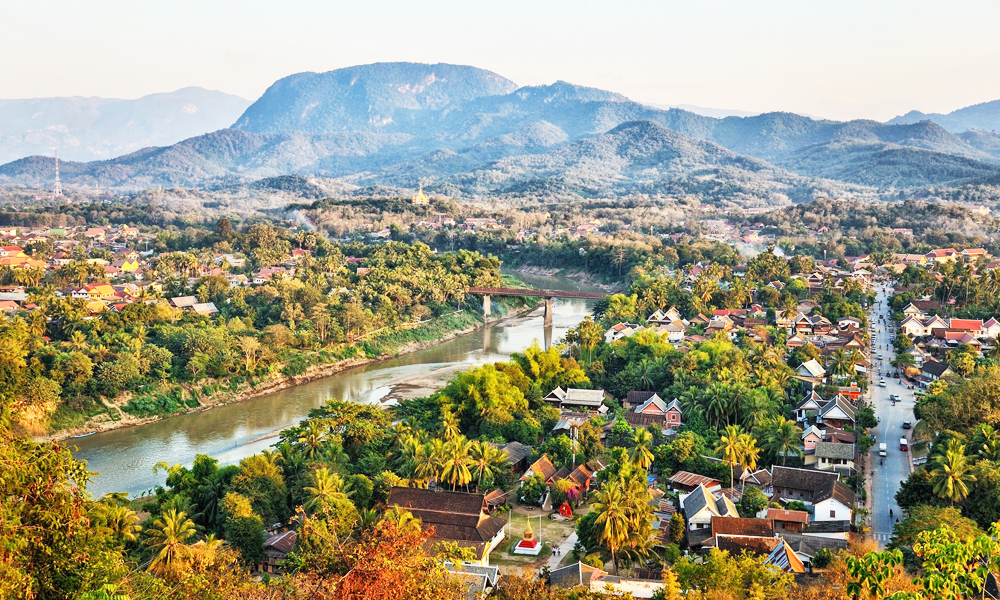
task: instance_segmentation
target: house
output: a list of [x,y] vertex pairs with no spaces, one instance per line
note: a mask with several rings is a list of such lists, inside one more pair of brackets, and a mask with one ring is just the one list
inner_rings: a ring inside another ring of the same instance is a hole
[[771,508],[767,508],[764,512],[763,518],[772,522],[775,532],[780,534],[784,532],[793,532],[800,533],[809,521],[809,513],[805,511],[789,510]]
[[467,600],[477,600],[487,597],[497,585],[500,577],[499,568],[495,566],[487,566],[464,562],[455,564],[450,561],[446,561],[442,564],[447,572],[461,581],[465,590]]
[[611,343],[628,337],[644,329],[643,325],[627,323],[618,323],[607,330],[605,334],[605,343]]
[[531,448],[515,441],[504,444],[497,445],[497,448],[505,454],[511,467],[511,471],[515,474],[523,474],[528,467],[528,459],[531,453]]
[[712,536],[728,535],[770,537],[774,537],[774,529],[773,524],[770,520],[757,518],[735,518],[713,517],[711,521]]
[[974,262],[980,258],[989,258],[989,253],[983,248],[967,248],[960,253],[965,262]]
[[817,423],[842,428],[847,425],[853,425],[855,422],[855,409],[842,394],[838,394],[824,405],[817,416]]
[[215,304],[211,302],[206,303],[195,303],[190,307],[194,313],[207,316],[220,313]]
[[533,463],[523,474],[519,479],[522,483],[530,479],[535,475],[540,475],[544,481],[548,483],[557,472],[558,470],[547,456],[543,454],[540,458]]
[[813,506],[813,521],[850,521],[856,501],[855,493],[839,480],[839,473],[778,466],[773,466],[772,473],[773,501],[787,502],[798,500]]
[[[677,399],[672,400],[669,404],[663,401],[657,394],[653,393],[647,399],[630,411],[636,414],[662,416],[666,427],[672,429],[679,429],[682,424],[682,411],[680,403]],[[637,395],[633,398],[637,399],[641,396]]]
[[639,599],[652,598],[657,591],[663,588],[664,584],[662,580],[615,576],[595,567],[579,562],[553,570],[549,573],[549,583],[551,588],[567,590],[579,590],[607,594],[611,596],[626,596]]
[[604,390],[588,390],[572,388],[568,388],[564,391],[561,387],[557,387],[542,399],[560,409],[567,407],[578,407],[597,411],[602,413],[607,411],[607,407],[603,404],[606,397]]
[[393,487],[388,495],[387,506],[406,509],[419,519],[425,531],[434,528],[429,542],[433,543],[444,541],[456,543],[459,547],[471,549],[477,558],[471,563],[489,566],[489,555],[504,538],[505,520],[490,515],[486,512],[487,506],[484,494],[471,494],[459,492],[445,492],[414,488]]
[[1000,333],[1000,321],[991,317],[990,319],[983,323],[982,329],[982,333],[984,337],[996,339]]
[[198,303],[196,296],[182,296],[178,297],[170,298],[168,302],[172,306],[176,308],[185,309],[191,308]]
[[668,481],[668,486],[670,490],[683,493],[689,493],[695,490],[699,485],[704,486],[709,492],[715,492],[721,489],[722,485],[722,481],[709,477],[685,471],[677,471]]
[[932,250],[925,255],[928,261],[933,261],[938,263],[955,262],[960,255],[957,251],[952,248],[945,248],[943,249],[938,249]]
[[800,422],[806,421],[810,415],[815,415],[819,413],[826,401],[814,391],[810,391],[805,396],[796,406],[794,410],[796,416],[796,420]]
[[821,441],[816,443],[814,456],[816,469],[827,471],[837,471],[850,475],[854,470],[855,449],[854,444]]
[[806,567],[793,550],[781,537],[728,535],[721,535],[714,538],[714,546],[735,556],[744,553],[764,557],[767,564],[772,564],[783,571],[795,574],[802,574],[806,573]]
[[979,320],[965,319],[956,319],[954,318],[949,320],[948,328],[954,330],[966,332],[976,336],[981,335],[983,327],[983,321]]
[[741,484],[745,487],[747,485],[755,487],[763,492],[769,497],[772,491],[771,482],[771,473],[765,469],[759,469],[753,472],[746,468],[740,477]]
[[810,425],[803,433],[801,437],[804,451],[809,452],[814,451],[817,443],[823,441],[825,437],[823,430],[814,425]]
[[258,566],[258,570],[262,573],[275,574],[284,572],[279,563],[285,559],[288,554],[294,551],[296,547],[297,535],[294,529],[282,532],[269,536],[264,543],[264,559]]
[[680,504],[686,518],[689,530],[694,531],[709,528],[713,517],[739,518],[735,503],[722,493],[717,496],[711,492],[703,485],[699,484],[692,492],[680,497]]
[[803,363],[798,368],[797,373],[801,376],[821,379],[825,377],[826,372],[822,365],[815,359],[811,359]]
[[921,378],[927,382],[932,382],[950,375],[955,374],[948,365],[934,360],[926,360],[921,366]]

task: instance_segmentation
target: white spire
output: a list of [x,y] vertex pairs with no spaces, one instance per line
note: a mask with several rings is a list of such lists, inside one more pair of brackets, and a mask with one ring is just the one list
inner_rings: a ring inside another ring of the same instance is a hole
[[59,165],[58,152],[56,148],[55,153],[55,181],[53,191],[53,196],[58,197],[63,196],[61,185],[59,171]]

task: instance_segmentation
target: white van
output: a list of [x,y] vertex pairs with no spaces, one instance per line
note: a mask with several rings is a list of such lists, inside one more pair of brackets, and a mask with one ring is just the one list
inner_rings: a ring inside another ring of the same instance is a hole
[[879,446],[879,456],[882,457],[886,457],[887,455],[887,444],[885,443],[880,443]]

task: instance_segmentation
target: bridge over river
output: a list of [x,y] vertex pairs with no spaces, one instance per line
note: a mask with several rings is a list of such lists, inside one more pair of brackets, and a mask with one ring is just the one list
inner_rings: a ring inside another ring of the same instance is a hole
[[466,293],[473,295],[482,296],[484,316],[491,316],[491,296],[500,296],[541,297],[545,299],[544,308],[544,326],[548,327],[552,325],[553,298],[587,299],[604,299],[609,294],[595,292],[517,288],[500,288],[470,287]]

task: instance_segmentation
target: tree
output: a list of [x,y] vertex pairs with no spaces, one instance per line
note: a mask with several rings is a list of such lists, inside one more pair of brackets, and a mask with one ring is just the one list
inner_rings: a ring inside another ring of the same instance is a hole
[[260,563],[264,559],[263,546],[265,539],[265,527],[261,518],[253,512],[250,501],[240,494],[230,492],[223,498],[220,509],[224,522],[223,527],[226,539],[231,546],[240,553],[243,564],[247,566],[254,566]]
[[441,470],[441,476],[444,481],[451,483],[454,492],[459,485],[466,485],[472,481],[472,474],[469,468],[469,456],[472,445],[464,436],[460,436],[446,443]]
[[769,503],[769,499],[761,490],[753,486],[744,488],[740,501],[739,508],[741,515],[745,518],[755,518],[759,512],[768,507]]
[[686,534],[686,525],[683,517],[679,512],[675,512],[671,518],[669,529],[670,541],[675,544],[680,544],[683,540]]
[[970,472],[964,446],[955,438],[951,438],[943,455],[937,455],[933,457],[933,467],[930,472],[930,478],[935,494],[942,498],[950,501],[952,505],[965,499],[969,492],[968,484],[976,480]]
[[196,534],[195,525],[185,512],[179,512],[175,509],[171,509],[155,520],[150,528],[146,530],[146,536],[145,545],[151,549],[155,554],[149,565],[148,570],[161,576],[169,577],[176,576],[186,567],[189,556],[189,547],[187,542]]
[[973,520],[963,517],[960,511],[952,507],[940,507],[923,505],[905,510],[905,517],[900,524],[894,527],[892,539],[888,547],[909,550],[917,543],[919,534],[925,531],[933,531],[945,526],[951,529],[960,539],[971,540],[984,534]]
[[648,469],[653,461],[653,455],[651,451],[652,441],[652,435],[647,429],[639,428],[633,435],[633,440],[634,446],[630,454],[630,459],[633,465],[642,469]]
[[346,499],[351,495],[352,491],[349,484],[342,479],[339,474],[331,472],[328,468],[322,467],[312,473],[312,486],[302,488],[308,496],[308,500],[305,505],[305,510],[313,512],[322,512],[336,499]]
[[773,457],[780,457],[784,466],[789,455],[802,456],[804,450],[800,447],[802,430],[795,422],[782,417],[778,417],[765,423],[764,428],[762,448]]
[[740,427],[735,425],[727,426],[723,435],[719,437],[719,442],[715,451],[721,453],[723,461],[729,465],[730,469],[730,477],[731,487],[733,487],[734,477],[734,466],[742,461],[743,443],[740,436],[744,435]]
[[629,537],[629,528],[631,524],[627,508],[628,501],[619,482],[615,481],[606,484],[598,493],[591,509],[597,515],[596,523],[599,527],[599,539],[608,549],[615,564],[616,574],[618,570],[618,553]]
[[474,441],[470,449],[469,456],[472,473],[477,482],[476,491],[480,492],[484,481],[491,483],[503,472],[510,469],[510,464],[506,453],[495,446],[483,441]]

